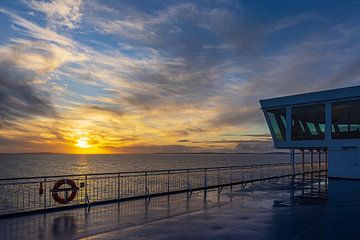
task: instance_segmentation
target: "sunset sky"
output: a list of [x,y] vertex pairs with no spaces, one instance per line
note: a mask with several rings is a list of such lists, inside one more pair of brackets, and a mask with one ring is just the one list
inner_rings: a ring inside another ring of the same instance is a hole
[[183,152],[215,151],[220,152],[261,152],[272,151],[272,142],[259,105],[258,99],[311,91],[356,85],[360,84],[360,1],[192,1],[127,1],[69,0],[41,1],[0,1],[0,152],[116,153]]

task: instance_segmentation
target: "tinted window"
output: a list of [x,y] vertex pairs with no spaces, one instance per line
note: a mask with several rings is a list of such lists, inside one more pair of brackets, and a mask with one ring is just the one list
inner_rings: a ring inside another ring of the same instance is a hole
[[325,135],[325,104],[317,104],[315,105],[311,105],[296,107],[292,108],[292,140],[319,140],[324,139]]
[[360,138],[360,99],[355,101],[338,102],[332,104],[332,138],[337,139],[345,139]]
[[273,110],[268,110],[267,113],[270,123],[270,128],[271,128],[274,135],[275,140],[280,141],[284,141],[286,137],[286,109],[271,109]]

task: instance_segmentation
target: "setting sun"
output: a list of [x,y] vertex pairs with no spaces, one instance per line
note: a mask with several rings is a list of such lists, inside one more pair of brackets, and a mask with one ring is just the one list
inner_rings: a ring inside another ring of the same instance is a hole
[[88,141],[89,139],[85,137],[78,139],[77,142],[76,146],[82,148],[90,148],[90,144],[89,146]]

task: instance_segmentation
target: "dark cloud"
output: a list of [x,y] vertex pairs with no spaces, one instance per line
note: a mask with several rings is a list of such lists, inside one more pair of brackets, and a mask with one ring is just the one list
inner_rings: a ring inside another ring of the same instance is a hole
[[202,128],[196,127],[191,127],[189,128],[182,129],[180,130],[176,130],[169,133],[173,136],[180,137],[184,137],[189,135],[193,133],[202,133],[208,131]]
[[239,134],[227,133],[225,134],[221,134],[220,136],[230,137],[237,136],[253,137],[260,138],[267,138],[272,136],[269,134]]
[[107,106],[95,105],[82,105],[81,107],[90,113],[91,112],[99,113],[103,113],[113,115],[118,117],[124,115],[124,113],[121,109],[113,108]]
[[255,143],[262,142],[264,141],[252,140],[254,141],[242,140],[228,140],[224,139],[222,140],[214,140],[198,141],[192,141],[192,143],[211,143],[216,144],[233,143],[250,143],[254,142]]
[[215,118],[209,120],[208,123],[213,126],[217,127],[232,126],[237,126],[253,124],[263,124],[265,121],[263,116],[262,113],[259,108],[253,108],[249,109],[245,108],[239,108],[233,107],[235,108],[229,108],[221,109]]
[[108,149],[114,152],[129,153],[182,153],[195,152],[200,150],[202,148],[183,146],[185,145],[132,145],[134,146],[116,147],[109,147]]
[[272,141],[242,141],[236,146],[234,150],[235,152],[254,153],[262,153],[271,152],[275,151],[275,149]]
[[143,49],[150,49],[159,56],[159,60],[132,72],[128,76],[135,88],[129,91],[121,98],[129,104],[138,108],[146,110],[156,109],[176,104],[177,107],[190,106],[196,104],[204,106],[209,98],[220,95],[227,84],[226,77],[226,69],[234,67],[234,63],[239,64],[240,59],[254,54],[254,50],[258,48],[265,35],[265,25],[249,21],[231,9],[227,8],[212,9],[194,4],[176,4],[158,11],[151,15],[137,10],[130,11],[131,15],[118,16],[117,21],[109,21],[101,18],[98,22],[107,33],[117,35],[121,42],[127,42],[129,45]]
[[14,124],[22,119],[30,118],[36,116],[55,116],[55,111],[50,101],[50,98],[48,93],[39,89],[37,89],[33,83],[36,77],[35,72],[28,70],[22,69],[13,62],[11,61],[0,61],[0,125],[7,125]]

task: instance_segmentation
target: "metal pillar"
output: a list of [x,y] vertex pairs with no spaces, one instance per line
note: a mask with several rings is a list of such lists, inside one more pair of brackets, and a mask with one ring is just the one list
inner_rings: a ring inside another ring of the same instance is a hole
[[305,174],[305,156],[304,149],[301,149],[302,157],[302,173]]
[[310,149],[310,154],[311,158],[310,160],[311,174],[313,171],[313,149]]
[[325,152],[325,167],[328,172],[328,149],[326,149]]
[[291,173],[294,177],[295,175],[295,149],[293,148],[292,147],[290,151],[291,165]]
[[322,170],[321,169],[321,149],[319,149],[318,152],[318,171]]

